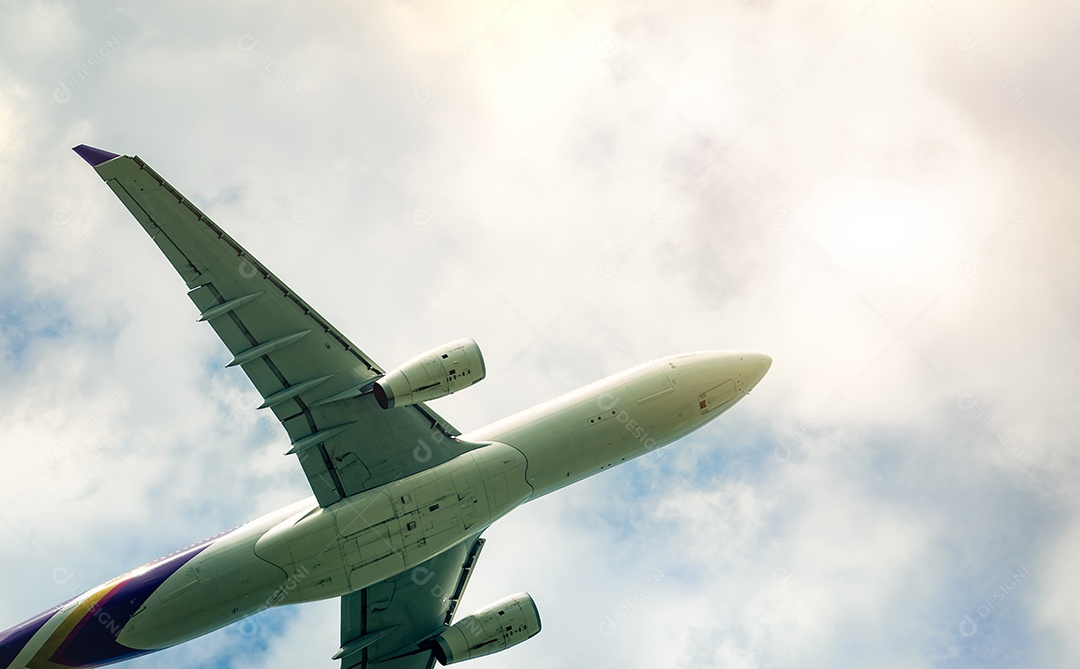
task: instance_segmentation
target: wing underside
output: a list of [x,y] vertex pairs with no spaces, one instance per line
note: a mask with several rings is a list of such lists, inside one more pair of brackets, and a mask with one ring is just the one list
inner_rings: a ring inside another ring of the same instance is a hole
[[384,371],[380,367],[138,157],[120,156],[81,145],[75,150],[89,162],[143,227],[187,284],[190,298],[199,310],[199,320],[207,321],[233,355],[229,366],[240,366],[265,400],[259,408],[272,410],[285,429],[292,444],[288,452],[296,454],[320,505],[327,506],[343,498],[439,464],[473,447],[455,438],[459,433],[424,404],[381,410],[370,391],[371,385]]
[[398,576],[342,598],[341,649],[336,657],[341,659],[341,669],[431,669],[436,662],[429,641],[451,623],[484,543],[484,539],[476,538],[465,542]]

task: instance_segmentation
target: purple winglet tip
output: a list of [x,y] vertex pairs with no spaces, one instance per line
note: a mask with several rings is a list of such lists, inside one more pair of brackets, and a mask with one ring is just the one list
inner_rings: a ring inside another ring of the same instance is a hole
[[119,155],[83,144],[72,149],[89,164],[95,167],[109,160],[119,157]]

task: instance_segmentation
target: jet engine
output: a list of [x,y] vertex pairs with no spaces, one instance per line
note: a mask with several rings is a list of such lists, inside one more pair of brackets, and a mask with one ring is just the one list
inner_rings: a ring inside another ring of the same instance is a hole
[[376,381],[372,390],[379,405],[384,409],[414,404],[442,397],[477,383],[484,378],[486,371],[482,355],[476,342],[469,337],[449,343],[416,356],[399,367],[388,372]]
[[518,644],[536,635],[541,629],[539,614],[534,602],[529,593],[519,593],[496,601],[484,609],[462,619],[444,631],[434,639],[433,653],[441,665],[446,665],[491,654]]

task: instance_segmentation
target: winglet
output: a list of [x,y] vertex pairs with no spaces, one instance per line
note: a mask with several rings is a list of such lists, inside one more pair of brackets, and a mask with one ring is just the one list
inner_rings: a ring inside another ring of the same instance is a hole
[[95,167],[109,160],[119,157],[119,155],[83,144],[72,148],[73,150],[89,164]]

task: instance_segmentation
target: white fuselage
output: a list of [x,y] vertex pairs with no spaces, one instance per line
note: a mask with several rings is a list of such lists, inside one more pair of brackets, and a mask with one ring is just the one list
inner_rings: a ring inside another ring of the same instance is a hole
[[[663,358],[591,384],[462,436],[463,441],[486,444],[427,470],[362,493],[323,509],[311,498],[259,518],[209,543],[163,582],[127,621],[107,621],[123,626],[116,640],[126,648],[151,650],[172,646],[274,606],[331,598],[357,591],[413,568],[480,532],[521,504],[674,441],[710,421],[743,397],[768,370],[769,358],[757,354],[708,352]],[[71,601],[44,625],[11,666],[45,667],[49,649],[42,647],[68,619],[88,609],[114,581]]]

